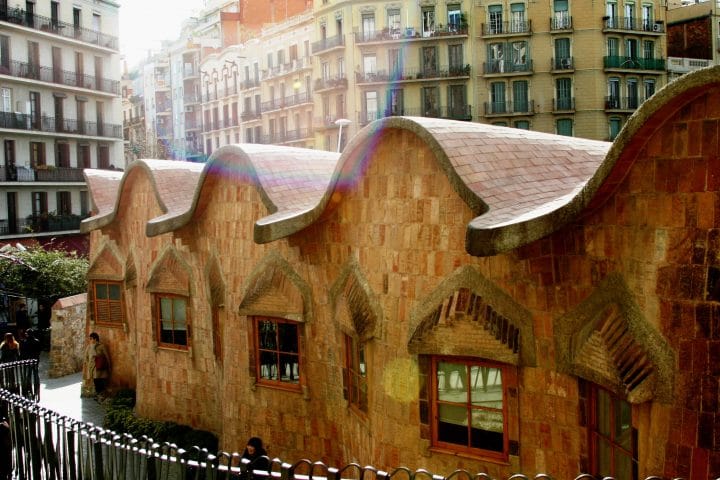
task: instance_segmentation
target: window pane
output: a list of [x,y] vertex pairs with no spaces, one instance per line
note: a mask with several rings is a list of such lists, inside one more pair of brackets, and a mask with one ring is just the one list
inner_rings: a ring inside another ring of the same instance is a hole
[[439,419],[438,428],[438,441],[462,445],[469,445],[467,422],[468,424],[468,412],[465,406],[441,404],[438,410]]
[[634,478],[632,472],[632,460],[630,456],[621,451],[616,449],[615,452],[615,462],[613,476],[617,478],[629,479]]
[[501,411],[474,410],[472,414],[471,443],[471,447],[500,452],[502,452],[504,448],[503,434],[504,428],[503,415]]
[[279,350],[282,352],[298,352],[297,326],[293,324],[283,323],[278,324],[279,340]]
[[184,300],[175,298],[173,301],[173,307],[174,329],[177,330],[186,330],[186,304]]
[[299,379],[298,363],[298,359],[297,355],[280,354],[280,380],[293,383],[298,383]]
[[602,476],[607,476],[612,474],[611,465],[611,447],[608,441],[599,436],[598,441],[598,457],[597,461],[598,471],[597,473]]
[[116,284],[110,284],[109,286],[108,284],[109,292],[108,298],[112,300],[120,300],[120,286]]
[[96,289],[96,299],[108,299],[108,295],[107,284],[100,284],[100,283],[95,285]]
[[473,367],[472,372],[471,379],[473,383],[472,392],[472,402],[473,406],[482,406],[492,408],[502,409],[502,374],[500,369],[487,367]]
[[614,399],[615,417],[615,430],[614,434],[616,443],[627,450],[631,450],[631,411],[630,404],[620,399]]
[[276,323],[269,321],[258,321],[259,339],[259,345],[261,349],[276,349]]
[[438,362],[438,396],[441,401],[467,402],[467,389],[465,385],[467,378],[467,366],[463,364],[443,362]]
[[172,299],[168,298],[161,298],[160,302],[161,308],[161,320],[163,329],[172,329]]
[[277,353],[264,351],[260,353],[260,374],[261,378],[269,379],[273,380],[277,380],[278,366],[278,358]]

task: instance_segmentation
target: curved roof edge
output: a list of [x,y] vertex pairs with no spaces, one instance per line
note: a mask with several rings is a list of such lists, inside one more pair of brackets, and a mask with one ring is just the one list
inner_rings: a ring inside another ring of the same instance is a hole
[[357,170],[351,166],[365,161],[365,152],[361,149],[370,142],[376,136],[378,131],[388,128],[393,128],[411,131],[426,142],[455,190],[476,215],[488,210],[488,206],[478,197],[458,175],[454,167],[451,163],[444,149],[427,128],[422,124],[425,117],[387,117],[375,121],[365,127],[353,137],[340,156],[327,189],[320,201],[313,205],[308,205],[304,208],[291,211],[280,211],[273,215],[263,218],[256,223],[255,238],[256,243],[267,243],[287,236],[305,228],[321,217],[334,193],[338,184],[343,178],[343,171],[349,168],[351,172]]
[[603,203],[622,181],[634,162],[635,155],[640,151],[657,127],[666,120],[667,115],[658,115],[676,109],[689,101],[686,95],[681,99],[682,94],[692,94],[695,90],[699,96],[703,93],[703,86],[720,83],[720,66],[714,66],[689,73],[663,87],[641,105],[639,109],[630,117],[613,143],[595,174],[573,194],[560,199],[545,212],[531,218],[519,217],[515,221],[488,225],[484,217],[478,217],[469,223],[466,238],[466,249],[469,254],[476,256],[489,256],[508,251],[544,237],[559,229],[585,211],[591,211]]
[[[154,185],[154,178],[151,173],[151,169],[146,162],[154,160],[139,159],[130,163],[126,170],[120,172],[95,169],[85,169],[83,172],[90,190],[92,200],[99,209],[97,214],[82,221],[80,225],[80,229],[83,234],[106,226],[114,220],[116,216],[122,191],[127,178],[131,171],[137,168],[141,168],[148,172],[148,177]],[[98,198],[105,193],[107,200],[112,201],[112,209],[101,208],[98,204]],[[113,192],[105,192],[101,192],[100,189],[107,189],[109,182],[115,187]],[[157,189],[154,188],[159,205],[164,210],[164,204],[157,194]],[[108,198],[111,194],[112,199]]]
[[[302,168],[304,164],[316,163],[321,166],[311,174],[306,175],[305,180],[312,186],[304,185],[297,188],[317,190],[318,181],[323,191],[327,191],[327,184],[330,174],[323,174],[323,170],[330,172],[335,167],[339,154],[331,152],[283,146],[258,144],[237,144],[224,146],[213,153],[200,175],[187,208],[181,211],[168,212],[164,215],[150,220],[146,227],[146,235],[153,236],[175,230],[187,224],[194,214],[210,171],[221,170],[239,175],[254,185],[264,205],[272,214],[256,224],[254,236],[257,243],[264,243],[276,238],[264,239],[263,232],[262,221],[268,218],[271,231],[280,231],[274,235],[278,238],[294,233],[296,227],[300,229],[308,225],[296,220],[300,216],[312,205],[318,202],[310,196],[306,203],[298,202],[296,198],[284,198],[280,196],[279,191],[293,190],[279,187],[278,191],[272,191],[274,186],[287,186],[288,179],[283,175],[293,176],[289,169],[282,170],[282,164],[276,172],[268,168],[273,162],[273,156],[281,156]],[[278,219],[285,220],[279,228],[276,224]]]

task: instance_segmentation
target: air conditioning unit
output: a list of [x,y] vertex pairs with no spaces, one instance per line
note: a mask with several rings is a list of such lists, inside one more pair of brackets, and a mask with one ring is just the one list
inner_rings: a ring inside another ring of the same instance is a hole
[[662,25],[658,23],[654,23],[652,28],[654,32],[661,32],[662,30]]
[[187,113],[192,113],[194,110],[192,106],[185,106],[184,111]]

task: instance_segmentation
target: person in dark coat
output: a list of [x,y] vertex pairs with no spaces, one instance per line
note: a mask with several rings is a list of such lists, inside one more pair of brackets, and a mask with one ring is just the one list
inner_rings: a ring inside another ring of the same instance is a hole
[[267,452],[264,447],[262,439],[258,437],[251,437],[248,441],[245,449],[241,458],[249,460],[248,470],[257,470],[266,472],[270,472],[270,462],[267,456]]
[[29,329],[24,332],[24,337],[21,338],[20,343],[20,359],[32,359],[39,360],[41,349],[41,344],[36,335],[36,333],[33,329]]
[[27,308],[25,303],[20,303],[17,310],[15,314],[16,330],[17,328],[18,337],[21,338],[22,333],[26,330],[31,327],[30,319],[27,312]]

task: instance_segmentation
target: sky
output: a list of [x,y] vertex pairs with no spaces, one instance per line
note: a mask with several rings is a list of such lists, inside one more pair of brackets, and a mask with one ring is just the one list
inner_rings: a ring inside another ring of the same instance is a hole
[[203,0],[120,0],[119,20],[120,24],[120,49],[125,58],[129,69],[137,65],[139,61],[146,57],[148,50],[159,52],[162,40],[173,40],[177,38],[183,20],[196,14],[203,7]]

